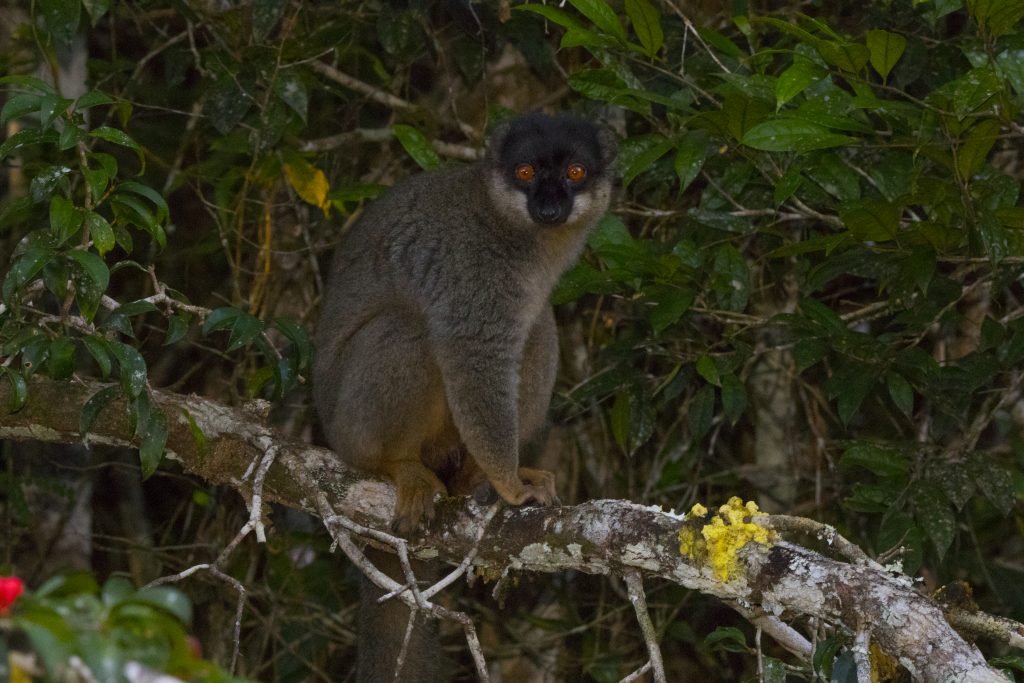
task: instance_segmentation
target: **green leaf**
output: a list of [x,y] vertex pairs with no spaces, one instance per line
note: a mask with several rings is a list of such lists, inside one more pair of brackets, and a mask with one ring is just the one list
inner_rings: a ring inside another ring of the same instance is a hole
[[899,226],[900,212],[899,208],[889,202],[869,200],[847,203],[839,212],[841,218],[846,226],[857,240],[878,242],[889,241],[896,237]]
[[515,6],[513,9],[517,11],[524,11],[534,13],[540,15],[549,21],[567,29],[580,29],[584,28],[582,23],[576,17],[569,13],[554,6],[538,4],[524,4]]
[[1005,207],[1007,208],[997,209],[994,213],[995,217],[999,220],[1001,224],[1009,228],[1017,230],[1024,230],[1024,207]]
[[624,389],[616,393],[610,416],[610,426],[614,440],[623,453],[629,454],[629,438],[632,415],[630,393]]
[[39,114],[40,124],[43,129],[51,129],[55,120],[66,112],[72,101],[55,94],[50,94],[41,96]]
[[108,342],[110,352],[118,360],[121,385],[124,392],[130,398],[138,397],[147,387],[147,367],[144,359],[137,349],[121,342],[114,340]]
[[28,248],[16,259],[5,277],[2,290],[4,302],[13,302],[15,291],[20,289],[28,282],[36,276],[53,256],[53,251],[42,247],[34,246]]
[[850,144],[857,142],[857,138],[835,133],[820,125],[798,119],[775,119],[762,122],[754,126],[744,134],[741,141],[743,144],[758,150],[774,152],[804,152]]
[[742,253],[732,244],[725,243],[716,250],[711,281],[711,285],[719,305],[728,310],[739,312],[746,308],[750,293],[750,274],[746,260]]
[[15,151],[25,146],[39,144],[45,142],[57,142],[58,136],[54,131],[42,131],[34,129],[24,129],[8,137],[0,146],[0,160],[2,160]]
[[913,497],[915,517],[917,523],[926,533],[934,545],[940,562],[952,543],[956,533],[956,521],[954,513],[949,501],[940,489],[929,483],[920,483],[915,489]]
[[696,179],[707,157],[708,141],[706,135],[694,132],[677,139],[676,146],[677,151],[674,164],[675,171],[679,179],[681,194]]
[[182,313],[176,313],[167,319],[168,326],[165,340],[163,345],[167,346],[175,344],[183,339],[187,334],[189,327],[189,323],[187,315]]
[[832,385],[837,397],[837,410],[840,418],[844,425],[848,425],[850,420],[858,411],[861,405],[875,384],[875,375],[866,368],[861,368],[855,372],[849,371],[842,374],[841,379],[837,379]]
[[724,412],[731,425],[735,425],[746,409],[748,403],[747,394],[744,385],[735,375],[730,373],[721,377],[721,395]]
[[116,397],[121,395],[121,388],[115,385],[103,388],[91,396],[85,403],[82,408],[79,418],[79,429],[80,433],[83,437],[90,432],[92,426],[102,410],[107,405]]
[[253,105],[253,99],[248,88],[252,78],[241,77],[237,64],[233,70],[228,67],[220,74],[209,89],[204,109],[205,113],[216,130],[222,135],[227,135],[245,116]]
[[393,129],[396,136],[406,151],[420,167],[427,170],[438,167],[442,161],[428,139],[418,130],[412,126],[401,124],[394,124]]
[[85,138],[86,134],[84,129],[71,123],[66,123],[63,129],[60,133],[58,141],[58,146],[61,151],[65,151],[74,147]]
[[1002,89],[1003,85],[991,65],[987,65],[973,69],[956,81],[953,93],[953,105],[954,111],[960,119],[982,107],[990,98]]
[[633,27],[633,29],[649,57],[654,58],[663,45],[664,37],[660,22],[660,14],[657,8],[648,0],[626,0],[625,9]]
[[695,291],[666,285],[653,285],[644,289],[644,295],[645,301],[652,303],[653,307],[647,309],[647,317],[655,332],[659,334],[679,320],[692,304],[696,295]]
[[77,231],[81,224],[81,216],[76,217],[77,212],[73,203],[65,197],[58,195],[51,198],[49,209],[49,224],[52,232],[60,242],[64,242]]
[[142,476],[144,480],[155,472],[164,453],[168,434],[168,425],[166,416],[160,408],[155,408],[150,414],[145,428],[142,433],[142,438],[139,451]]
[[11,368],[0,366],[0,372],[6,376],[11,386],[11,394],[9,402],[9,408],[12,413],[21,410],[24,406],[27,400],[28,394],[27,383],[23,375],[19,372]]
[[[288,0],[254,0],[252,4],[252,29],[253,37],[258,41],[264,40],[273,30],[280,20],[288,6]],[[301,116],[305,121],[305,112],[301,112]]]
[[817,339],[800,339],[794,346],[793,352],[798,372],[802,372],[816,364],[828,353],[829,347],[824,341]]
[[906,46],[906,39],[901,35],[878,29],[868,31],[866,42],[870,55],[870,61],[873,68],[886,80],[892,69],[902,56]]
[[673,142],[658,134],[650,134],[651,135],[636,136],[625,141],[620,148],[618,160],[622,168],[623,185],[628,185],[642,172],[648,169],[674,146]]
[[87,350],[94,359],[101,370],[101,376],[105,379],[108,377],[112,368],[112,362],[104,340],[96,336],[87,336],[80,339]]
[[876,444],[864,442],[860,442],[852,445],[845,450],[840,461],[843,466],[852,467],[862,467],[881,477],[888,477],[903,478],[909,475],[911,462],[898,450]]
[[812,667],[814,672],[826,675],[830,675],[835,657],[842,643],[839,636],[834,635],[818,641],[815,647],[812,658]]
[[74,344],[72,340],[66,337],[57,337],[50,343],[50,347],[47,359],[47,372],[52,378],[60,380],[69,378],[73,372],[74,368]]
[[815,48],[825,61],[842,70],[852,73],[859,73],[868,61],[870,56],[868,48],[859,44],[845,41],[837,41],[817,40],[814,44]]
[[58,614],[52,613],[52,621],[44,620],[44,615],[37,610],[32,613],[17,616],[13,620],[15,626],[25,633],[33,652],[38,653],[44,664],[46,669],[51,675],[62,670],[72,653],[69,648],[70,643],[74,642],[74,634]]
[[54,90],[53,86],[38,78],[33,76],[23,75],[11,75],[0,77],[0,85],[12,84],[18,86],[35,90],[43,94],[53,94]]
[[82,167],[81,171],[88,185],[93,198],[94,202],[98,202],[103,196],[109,184],[110,176],[103,168],[93,169]]
[[722,112],[725,116],[726,131],[734,138],[741,141],[748,132],[762,122],[771,112],[771,108],[768,102],[760,98],[738,93],[731,93],[724,98],[722,106]]
[[285,335],[285,336],[294,346],[298,356],[298,368],[305,368],[309,366],[312,356],[312,344],[304,328],[297,322],[288,318],[279,318],[274,321],[274,326]]
[[889,394],[897,408],[908,418],[912,417],[914,402],[914,392],[912,387],[908,381],[900,374],[890,370],[886,375],[886,381]]
[[202,327],[202,332],[205,337],[215,330],[226,329],[231,325],[234,319],[243,313],[239,309],[232,307],[222,307],[212,311],[206,318]]
[[67,179],[72,170],[66,166],[59,165],[55,166],[47,166],[39,170],[31,182],[30,191],[34,202],[42,202],[51,196],[58,186],[62,187],[65,193],[69,193],[70,185]]
[[115,245],[115,240],[113,230],[107,220],[102,216],[94,212],[88,212],[85,217],[85,226],[89,233],[93,243],[100,255],[102,256],[111,250]]
[[700,440],[710,429],[714,413],[715,397],[715,390],[713,385],[707,384],[697,391],[689,406],[687,414],[687,423],[693,440]]
[[146,198],[156,206],[157,210],[155,220],[162,223],[169,219],[169,209],[165,199],[157,191],[150,187],[134,181],[125,181],[118,185],[118,192],[128,192]]
[[37,94],[31,93],[20,93],[12,96],[6,101],[2,109],[0,109],[0,125],[5,125],[10,120],[19,118],[28,114],[35,112],[39,109],[41,97]]
[[234,320],[228,342],[226,352],[230,352],[250,343],[260,335],[264,331],[265,327],[263,322],[248,313],[242,313],[233,319]]
[[721,386],[721,380],[717,366],[713,358],[706,354],[701,354],[696,361],[696,369],[699,375],[712,385]]
[[[307,117],[309,96],[306,85],[295,68],[283,69],[278,73],[278,77],[274,82],[274,91],[278,98],[294,111],[304,123]],[[288,3],[278,0],[273,0],[279,3],[282,8],[286,7]]]
[[181,591],[165,585],[141,590],[134,596],[133,600],[139,602],[155,606],[174,616],[182,625],[187,627],[191,626],[192,610],[188,597]]
[[97,106],[112,104],[115,100],[101,91],[93,90],[85,93],[76,100],[74,106],[75,110],[82,110]]
[[972,458],[971,470],[976,486],[994,506],[998,510],[1005,516],[1009,514],[1016,506],[1016,497],[1012,472],[1004,466],[981,457]]
[[124,577],[118,576],[108,578],[104,583],[101,590],[100,598],[105,606],[109,608],[115,607],[136,593],[130,581]]
[[572,74],[569,78],[568,83],[571,88],[591,99],[627,108],[646,115],[650,110],[650,104],[641,97],[643,93],[629,87],[619,74],[607,67],[597,69],[582,69]]
[[928,290],[936,269],[936,256],[933,249],[925,247],[918,247],[913,250],[906,263],[907,272],[912,278],[915,284],[923,294],[927,294]]
[[966,180],[969,179],[981,170],[990,151],[995,143],[1000,131],[1000,123],[994,119],[984,119],[970,129],[966,139],[957,151],[956,164],[960,177]]
[[1006,33],[1024,16],[1024,0],[967,0],[967,8],[978,24],[995,38]]
[[627,39],[626,33],[618,17],[605,0],[569,0],[572,5],[602,31],[625,43]]
[[121,130],[110,127],[104,126],[91,130],[89,135],[133,150],[137,155],[140,165],[139,175],[145,172],[145,156],[142,147],[130,136]]
[[748,653],[752,650],[747,644],[744,633],[740,629],[733,627],[718,627],[703,640],[712,652],[717,650],[741,653]]
[[801,167],[799,164],[794,164],[780,177],[773,190],[773,203],[777,207],[790,198],[799,188],[802,182]]
[[56,38],[66,45],[70,43],[78,29],[80,19],[81,5],[81,0],[39,0],[39,6],[48,31]]
[[797,58],[790,67],[785,70],[777,79],[775,85],[775,96],[778,109],[795,97],[808,87],[827,76],[827,71],[808,59]]
[[937,482],[942,488],[943,492],[953,504],[957,510],[962,510],[965,504],[969,501],[976,491],[976,487],[969,472],[970,464],[963,462],[944,463],[937,467],[933,467],[932,480]]
[[109,270],[104,260],[92,252],[75,249],[67,252],[67,258],[78,265],[99,291],[105,292],[109,283]]

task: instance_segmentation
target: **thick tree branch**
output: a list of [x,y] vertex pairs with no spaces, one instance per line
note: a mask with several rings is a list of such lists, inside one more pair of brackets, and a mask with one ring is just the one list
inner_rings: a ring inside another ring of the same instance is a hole
[[[440,500],[436,520],[408,545],[418,557],[438,557],[456,564],[475,551],[474,565],[499,572],[576,570],[591,573],[659,577],[733,603],[759,606],[772,615],[809,615],[846,628],[851,634],[864,633],[921,681],[1000,682],[1008,680],[988,665],[976,647],[963,639],[947,622],[939,606],[915,590],[909,577],[891,575],[875,564],[839,562],[785,541],[767,547],[751,542],[738,553],[743,572],[726,582],[718,578],[712,569],[680,554],[678,536],[682,517],[624,501],[598,500],[571,507],[503,508],[494,515],[481,542],[479,525],[488,515],[469,499]],[[199,397],[153,391],[151,397],[166,412],[169,425],[168,450],[190,471],[213,483],[233,486],[248,497],[251,484],[243,480],[244,473],[265,457],[268,429],[242,412]],[[386,530],[394,505],[394,492],[387,483],[347,469],[331,451],[275,437],[277,453],[265,477],[263,494],[267,499],[315,513],[322,493],[335,512],[368,527]],[[81,442],[77,424],[83,403],[105,385],[93,381],[62,382],[38,379],[31,383],[29,400],[20,412],[10,413],[10,387],[0,384],[0,438],[69,443]],[[112,401],[95,421],[87,442],[131,446],[131,436],[124,401]]]

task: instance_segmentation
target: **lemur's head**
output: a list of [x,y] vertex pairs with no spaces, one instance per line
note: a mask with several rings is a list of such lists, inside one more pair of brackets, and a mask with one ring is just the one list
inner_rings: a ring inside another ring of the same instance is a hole
[[612,164],[616,151],[615,139],[611,132],[581,119],[566,115],[552,116],[533,113],[503,123],[494,131],[489,142],[487,158],[491,168],[488,186],[492,201],[507,215],[516,217],[525,222],[547,226],[592,224],[607,209],[612,186]]

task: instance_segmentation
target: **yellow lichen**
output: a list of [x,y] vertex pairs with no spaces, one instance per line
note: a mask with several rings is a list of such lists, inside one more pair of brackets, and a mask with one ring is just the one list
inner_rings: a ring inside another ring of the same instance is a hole
[[[702,561],[706,557],[717,577],[723,581],[729,581],[738,569],[737,552],[751,541],[769,547],[777,537],[774,532],[756,523],[745,521],[745,518],[759,514],[759,509],[753,501],[745,503],[738,497],[734,497],[718,509],[718,513],[709,523],[698,529],[691,525],[683,525],[678,534],[681,554]],[[691,511],[691,517],[698,518],[706,515],[707,510],[698,504]]]
[[900,666],[897,660],[883,651],[877,644],[871,643],[869,647],[870,674],[872,683],[881,683],[892,681],[899,680]]

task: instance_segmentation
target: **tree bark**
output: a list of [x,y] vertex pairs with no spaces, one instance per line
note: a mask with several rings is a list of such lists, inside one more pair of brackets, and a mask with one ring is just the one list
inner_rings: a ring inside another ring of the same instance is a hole
[[[872,642],[897,658],[918,681],[1005,682],[1007,678],[987,665],[980,651],[951,628],[938,605],[914,590],[910,579],[868,564],[839,562],[783,540],[768,547],[750,542],[738,552],[743,571],[728,581],[720,580],[710,568],[680,554],[678,535],[684,517],[660,509],[617,500],[596,500],[573,506],[502,509],[496,514],[477,547],[478,522],[484,517],[481,508],[469,499],[448,498],[439,502],[436,519],[409,544],[419,558],[438,557],[456,564],[476,547],[475,565],[493,575],[514,571],[557,571],[572,569],[589,573],[626,575],[638,571],[649,577],[659,577],[733,603],[761,606],[769,614],[814,616],[855,633],[868,633]],[[387,482],[350,470],[332,451],[279,437],[246,413],[203,398],[153,390],[150,396],[169,417],[168,454],[191,472],[212,483],[234,487],[248,497],[248,474],[262,457],[269,434],[279,450],[265,480],[263,497],[314,513],[317,497],[324,492],[334,510],[365,526],[387,530],[394,505],[394,491]],[[91,381],[59,382],[38,378],[31,382],[28,403],[18,412],[10,412],[10,386],[0,382],[0,438],[67,443],[84,441],[77,428],[83,403],[106,385]],[[116,399],[102,410],[85,442],[132,446],[125,401]]]

